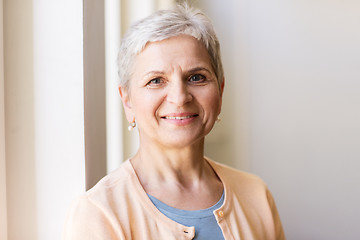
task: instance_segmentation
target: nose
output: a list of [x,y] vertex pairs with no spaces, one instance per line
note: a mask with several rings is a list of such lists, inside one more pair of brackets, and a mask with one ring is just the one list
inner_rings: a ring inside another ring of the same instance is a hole
[[169,87],[167,95],[167,101],[174,104],[178,106],[182,106],[191,101],[192,100],[192,96],[190,92],[189,91],[187,83],[182,79],[178,78],[169,85]]

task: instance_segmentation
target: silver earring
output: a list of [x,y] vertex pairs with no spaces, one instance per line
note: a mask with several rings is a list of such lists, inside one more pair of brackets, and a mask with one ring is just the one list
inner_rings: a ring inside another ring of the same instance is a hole
[[222,119],[218,116],[216,120],[216,122],[220,122],[221,120]]
[[129,123],[128,130],[128,131],[132,131],[136,126],[136,124],[135,119],[133,122]]

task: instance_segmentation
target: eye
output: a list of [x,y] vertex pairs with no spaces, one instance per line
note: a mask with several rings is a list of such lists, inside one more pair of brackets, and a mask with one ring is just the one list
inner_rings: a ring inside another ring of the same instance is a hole
[[155,78],[151,80],[147,83],[147,86],[157,86],[163,83],[164,81],[160,78]]
[[194,83],[199,83],[205,81],[206,78],[204,78],[206,77],[200,74],[195,74],[191,76],[189,80],[190,81]]

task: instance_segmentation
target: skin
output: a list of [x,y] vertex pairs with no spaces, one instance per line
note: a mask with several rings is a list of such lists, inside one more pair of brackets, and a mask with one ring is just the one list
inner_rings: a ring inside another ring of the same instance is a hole
[[203,44],[191,36],[183,35],[156,42],[149,43],[135,60],[133,73],[128,91],[120,86],[119,89],[128,122],[132,122],[135,118],[139,130],[140,146],[136,155],[130,160],[145,191],[170,206],[186,210],[195,210],[207,208],[213,205],[220,199],[223,189],[223,185],[213,170],[204,159],[204,138],[210,132],[221,110],[222,95],[224,84],[219,88],[207,51]]

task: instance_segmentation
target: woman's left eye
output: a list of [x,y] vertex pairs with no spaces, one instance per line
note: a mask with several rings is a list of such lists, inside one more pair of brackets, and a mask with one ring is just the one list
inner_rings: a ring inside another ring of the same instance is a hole
[[206,79],[205,78],[203,75],[199,74],[194,74],[196,75],[192,75],[189,80],[192,82],[202,82]]

